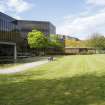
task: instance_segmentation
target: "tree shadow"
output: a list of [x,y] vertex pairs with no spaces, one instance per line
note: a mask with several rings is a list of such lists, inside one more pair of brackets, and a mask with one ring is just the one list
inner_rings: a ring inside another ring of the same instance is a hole
[[0,82],[0,105],[105,105],[105,76],[101,76],[89,75],[85,74],[87,75],[73,77],[69,78],[48,79],[28,79],[28,77],[22,81],[13,81],[9,80],[4,82]]
[[[32,57],[20,58],[16,59],[18,60],[10,59],[5,59],[0,61],[0,67],[4,68],[14,66],[12,65],[21,64],[30,63],[40,61],[48,60],[48,57],[51,56],[51,55],[47,56],[38,56]],[[58,61],[60,59],[64,57],[65,56],[58,55],[54,55],[56,56],[52,56],[54,57],[54,61]]]

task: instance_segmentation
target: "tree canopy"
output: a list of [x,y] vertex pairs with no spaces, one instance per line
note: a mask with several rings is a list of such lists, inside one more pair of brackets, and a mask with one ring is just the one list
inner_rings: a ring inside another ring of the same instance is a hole
[[60,36],[58,35],[51,34],[50,36],[50,40],[49,45],[51,47],[59,47],[59,48],[64,46],[64,43],[60,40]]
[[44,48],[48,47],[48,40],[46,36],[44,35],[45,34],[37,30],[32,30],[32,32],[29,32],[28,35],[28,43],[31,49],[32,48]]
[[93,47],[99,49],[105,49],[105,37],[103,35],[99,34],[95,33],[97,34],[93,34],[87,41],[87,45],[90,47]]

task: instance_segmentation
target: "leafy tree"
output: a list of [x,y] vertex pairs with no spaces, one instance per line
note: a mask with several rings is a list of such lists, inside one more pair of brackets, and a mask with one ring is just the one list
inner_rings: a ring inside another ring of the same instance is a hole
[[69,39],[65,39],[65,47],[86,47],[86,41],[85,40],[81,40]]
[[87,45],[90,47],[94,47],[98,49],[105,49],[105,37],[102,35],[95,33],[97,34],[93,34],[90,38],[91,39],[87,40]]
[[68,47],[79,47],[79,45],[80,41],[73,40],[71,39],[65,39],[65,46]]
[[60,48],[64,46],[64,43],[60,40],[60,36],[58,35],[51,34],[50,36],[50,40],[49,45],[51,47],[59,47]]
[[28,35],[28,43],[31,49],[32,48],[44,48],[48,47],[48,40],[46,36],[45,38],[45,35],[41,32],[36,30],[32,30],[32,32],[29,32]]

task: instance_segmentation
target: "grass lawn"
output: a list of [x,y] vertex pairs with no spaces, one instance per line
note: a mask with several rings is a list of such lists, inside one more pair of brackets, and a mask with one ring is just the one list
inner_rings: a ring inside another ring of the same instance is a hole
[[55,61],[27,71],[28,72],[24,72],[12,75],[0,75],[0,105],[105,105],[105,55],[79,55],[74,56],[63,56],[59,58]]

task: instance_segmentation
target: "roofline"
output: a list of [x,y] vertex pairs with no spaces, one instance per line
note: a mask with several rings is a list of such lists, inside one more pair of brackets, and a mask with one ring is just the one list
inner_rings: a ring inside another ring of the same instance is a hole
[[61,34],[57,34],[55,35],[60,35],[65,37],[66,40],[66,37],[70,37],[68,38],[73,39],[80,41],[81,41],[79,38],[67,35]]
[[0,12],[0,13],[9,17],[17,21],[30,22],[39,22],[48,23],[55,27],[57,27],[49,21],[40,21],[28,20],[22,20],[14,18],[11,16],[9,16],[9,15],[2,12]]
[[17,20],[17,21],[30,22],[34,22],[47,23],[53,25],[54,27],[56,26],[49,21],[43,21],[31,20]]
[[0,12],[2,14],[6,16],[15,20],[18,20],[16,19],[11,16],[9,16],[9,15],[2,12]]
[[48,21],[40,21],[28,20],[20,20],[20,19],[17,21],[21,21],[32,22],[42,22],[51,23]]

